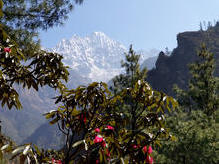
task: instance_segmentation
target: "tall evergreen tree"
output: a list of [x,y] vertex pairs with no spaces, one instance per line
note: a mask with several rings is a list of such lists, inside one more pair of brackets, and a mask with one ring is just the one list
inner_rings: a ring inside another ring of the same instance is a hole
[[218,97],[219,89],[219,78],[214,76],[215,64],[214,55],[208,51],[205,45],[202,45],[201,49],[197,54],[199,58],[199,60],[189,66],[190,72],[192,76],[192,77],[189,82],[188,90],[186,91],[179,89],[176,85],[174,88],[175,92],[176,90],[178,100],[180,104],[190,110],[194,109],[195,110],[200,110],[204,111],[207,115],[212,115],[219,107],[219,95]]
[[[121,67],[125,69],[125,73],[117,76],[113,79],[113,85],[111,88],[112,92],[113,90],[114,95],[119,95],[124,89],[135,88],[135,84],[139,81],[144,81],[144,80],[146,77],[147,70],[146,68],[141,71],[139,63],[140,55],[137,55],[134,51],[131,44],[129,51],[129,52],[125,54],[125,61],[121,61]],[[144,111],[140,110],[140,111],[136,108],[138,108],[135,103],[131,97],[132,96],[127,95],[126,97],[125,95],[125,103],[121,104],[118,104],[119,108],[119,111],[124,113],[124,116],[131,120],[129,125],[131,129],[135,129],[136,119],[137,121],[137,115],[141,116],[139,115]]]
[[82,3],[83,0],[3,0],[4,5],[3,10],[4,17],[1,21],[1,23],[6,25],[12,28],[21,29],[31,30],[42,29],[47,29],[54,26],[54,25],[58,25],[63,24],[63,21],[68,17],[67,15],[73,8],[74,2],[77,3]]
[[[144,114],[148,114],[151,113],[160,115],[163,111],[164,108],[162,107],[158,110],[154,110],[154,108],[147,107],[148,105],[144,106],[136,101],[133,97],[134,93],[129,92],[129,90],[134,89],[136,89],[138,85],[142,85],[142,84],[146,85],[148,90],[150,90],[149,95],[147,91],[142,88],[141,92],[146,93],[144,94],[148,94],[148,101],[144,103],[152,104],[156,101],[151,99],[150,100],[151,96],[155,96],[155,95],[159,97],[157,101],[169,98],[168,96],[161,92],[153,91],[149,84],[145,81],[147,70],[145,67],[143,70],[140,70],[139,61],[140,55],[137,55],[132,48],[132,46],[131,45],[129,51],[126,55],[126,60],[121,62],[121,66],[125,69],[125,73],[115,77],[113,80],[114,86],[111,87],[111,89],[114,93],[115,96],[119,95],[123,97],[124,97],[123,102],[124,103],[118,103],[117,105],[118,107],[116,111],[122,112],[129,122],[127,125],[130,130],[134,132],[137,127],[137,123],[141,118]],[[125,90],[126,90],[125,95],[123,95]],[[147,110],[144,110],[148,108],[151,108]]]
[[111,88],[115,94],[122,90],[122,89],[127,88],[134,87],[135,83],[139,80],[144,80],[146,77],[147,69],[145,68],[142,70],[140,70],[139,59],[140,59],[140,55],[137,55],[134,51],[131,44],[129,51],[129,52],[125,54],[125,61],[121,61],[121,67],[125,69],[125,74],[121,74],[113,78],[113,85]]
[[11,38],[17,42],[20,48],[24,51],[26,56],[32,56],[32,53],[40,48],[39,40],[38,35],[39,30],[46,30],[54,26],[62,25],[63,23],[68,17],[69,12],[72,10],[75,4],[81,4],[84,0],[2,0],[4,4],[3,9],[3,16],[0,22],[3,26],[3,29],[9,34]]

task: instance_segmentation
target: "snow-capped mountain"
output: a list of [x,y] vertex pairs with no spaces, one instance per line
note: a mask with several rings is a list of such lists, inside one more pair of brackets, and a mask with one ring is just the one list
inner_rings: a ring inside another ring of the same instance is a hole
[[[115,76],[122,72],[121,65],[121,60],[124,60],[125,56],[124,53],[127,52],[127,48],[120,43],[110,38],[102,32],[95,32],[90,35],[85,37],[82,37],[75,35],[70,39],[63,39],[56,47],[52,49],[54,53],[55,52],[62,54],[64,58],[63,62],[70,67],[75,71],[84,77],[89,78],[93,81],[102,81],[106,82]],[[145,55],[141,55],[141,61],[152,56]],[[140,54],[145,54],[142,50]],[[153,54],[156,55],[158,54]]]

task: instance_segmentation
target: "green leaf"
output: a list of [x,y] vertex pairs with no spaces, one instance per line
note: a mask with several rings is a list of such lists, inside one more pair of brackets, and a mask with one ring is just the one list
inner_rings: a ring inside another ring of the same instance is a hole
[[51,126],[52,125],[56,123],[61,119],[57,118],[53,119],[55,120],[50,121]]
[[72,145],[72,148],[76,147],[81,144],[84,143],[84,140],[79,140],[81,141],[78,141]]

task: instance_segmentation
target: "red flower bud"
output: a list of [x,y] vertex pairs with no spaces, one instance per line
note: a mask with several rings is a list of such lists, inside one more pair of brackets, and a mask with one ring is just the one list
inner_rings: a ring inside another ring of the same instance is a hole
[[5,49],[4,47],[4,52],[6,52],[10,53],[11,51],[12,50],[8,47],[6,47]]
[[143,148],[143,152],[146,153],[147,153],[147,146],[144,146]]
[[102,143],[102,147],[106,147],[106,143],[103,139]]
[[110,156],[110,151],[107,149],[106,148],[107,154],[106,154],[109,158]]
[[109,125],[108,126],[107,124],[106,129],[110,130],[114,130],[114,127],[113,127]]
[[148,152],[150,155],[153,151],[151,146],[149,146],[148,151]]
[[100,131],[99,127],[98,129],[97,127],[94,131],[97,133],[101,132]]
[[136,145],[131,146],[135,149],[139,147]]
[[80,120],[84,122],[85,124],[86,122],[86,116],[82,113],[80,116]]
[[103,142],[103,138],[100,136],[95,136],[94,143],[98,143]]
[[62,164],[61,160],[55,160],[53,157],[52,159],[52,164]]
[[147,156],[146,162],[150,164],[153,164],[154,162],[153,158],[151,156]]

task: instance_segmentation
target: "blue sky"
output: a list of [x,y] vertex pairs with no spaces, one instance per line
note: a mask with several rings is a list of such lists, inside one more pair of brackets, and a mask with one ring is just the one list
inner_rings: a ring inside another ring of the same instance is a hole
[[40,36],[43,47],[52,48],[63,38],[70,38],[74,34],[85,36],[97,31],[101,31],[105,33],[110,37],[120,42],[126,46],[133,44],[135,49],[141,49],[148,50],[154,48],[162,50],[166,47],[172,49],[176,47],[176,36],[179,32],[199,30],[199,23],[205,21],[210,21],[219,20],[219,0],[84,0],[83,4],[79,6],[77,5],[74,10],[70,15],[64,26],[56,27],[45,32],[41,32]]

